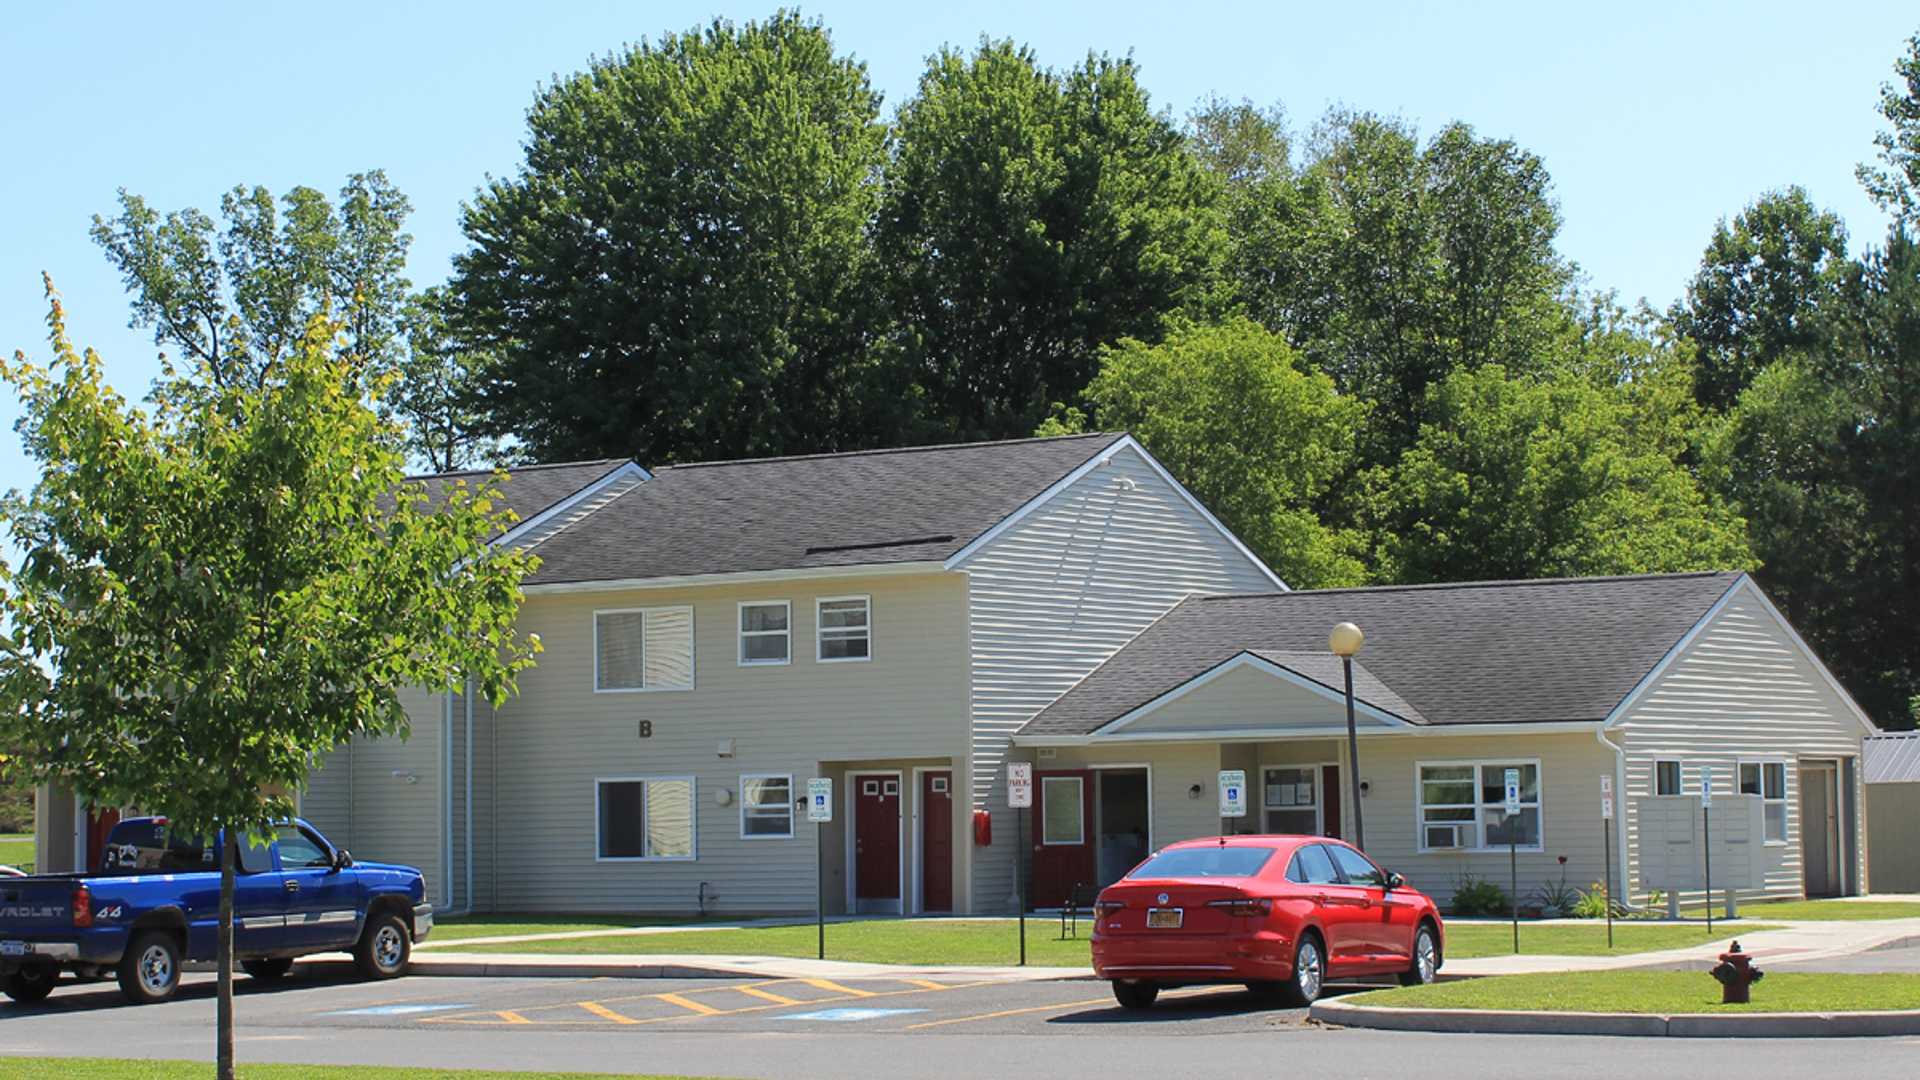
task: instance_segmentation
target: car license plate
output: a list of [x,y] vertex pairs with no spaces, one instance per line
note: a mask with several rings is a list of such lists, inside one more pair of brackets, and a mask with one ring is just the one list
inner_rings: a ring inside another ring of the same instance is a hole
[[1177,929],[1181,927],[1183,919],[1183,908],[1149,908],[1147,915],[1147,928],[1156,928]]
[[28,955],[28,943],[21,941],[0,941],[0,956],[18,957]]

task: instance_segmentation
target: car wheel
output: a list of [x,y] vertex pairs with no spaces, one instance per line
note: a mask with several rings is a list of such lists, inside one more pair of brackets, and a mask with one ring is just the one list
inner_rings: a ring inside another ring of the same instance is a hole
[[1148,1009],[1155,1003],[1160,989],[1157,984],[1143,981],[1114,980],[1112,984],[1115,998],[1122,1007],[1129,1009]]
[[265,959],[245,960],[241,962],[242,969],[252,979],[260,981],[276,981],[289,974],[293,965],[292,958],[271,958]]
[[405,922],[391,912],[370,917],[354,952],[356,965],[361,974],[368,979],[390,979],[404,974],[410,961],[411,935]]
[[165,931],[149,930],[135,935],[118,968],[118,982],[124,996],[132,1004],[152,1004],[164,1002],[172,998],[177,990],[180,977],[180,950],[174,935]]
[[58,968],[31,963],[7,975],[0,987],[8,997],[19,1003],[30,1004],[44,1000],[53,990],[59,978]]
[[1301,1007],[1309,1005],[1318,998],[1324,986],[1326,970],[1326,961],[1321,940],[1315,933],[1302,934],[1296,948],[1292,976],[1283,986],[1283,998],[1290,1006]]
[[1399,981],[1403,986],[1415,986],[1431,984],[1435,981],[1441,960],[1437,937],[1431,925],[1422,922],[1415,936],[1412,964],[1408,970],[1400,974]]

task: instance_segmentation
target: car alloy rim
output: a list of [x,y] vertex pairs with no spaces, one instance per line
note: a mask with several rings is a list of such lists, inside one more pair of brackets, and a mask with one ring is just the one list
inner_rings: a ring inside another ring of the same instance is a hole
[[1424,983],[1433,982],[1437,969],[1437,955],[1431,934],[1423,930],[1419,936],[1418,949],[1418,959],[1420,980]]
[[1301,994],[1310,999],[1318,996],[1322,978],[1320,957],[1317,949],[1312,942],[1304,942],[1300,949],[1296,976]]
[[384,969],[396,968],[401,961],[402,942],[398,931],[391,926],[384,926],[377,932],[375,942],[376,961]]
[[163,992],[171,983],[173,975],[173,967],[171,957],[164,947],[156,945],[148,948],[142,955],[140,963],[140,973],[143,986],[151,992]]

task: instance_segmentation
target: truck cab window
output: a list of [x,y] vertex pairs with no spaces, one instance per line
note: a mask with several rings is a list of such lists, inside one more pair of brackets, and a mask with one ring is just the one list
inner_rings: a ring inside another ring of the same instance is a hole
[[252,874],[272,871],[271,847],[265,844],[243,836],[238,853],[237,871],[241,873]]
[[332,857],[319,843],[299,829],[284,828],[278,831],[277,837],[282,870],[289,870],[303,868],[326,868],[332,866]]

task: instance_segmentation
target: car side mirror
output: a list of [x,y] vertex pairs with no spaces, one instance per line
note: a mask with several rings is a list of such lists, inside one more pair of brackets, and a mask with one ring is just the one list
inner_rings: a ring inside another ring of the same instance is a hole
[[1393,890],[1402,888],[1406,886],[1407,882],[1404,876],[1396,872],[1389,871],[1385,873],[1384,887],[1388,890]]
[[335,869],[342,870],[353,867],[354,861],[350,852],[344,849],[340,849],[336,854],[334,862]]

